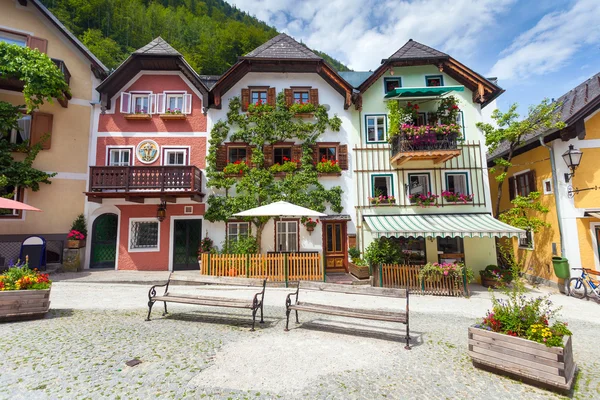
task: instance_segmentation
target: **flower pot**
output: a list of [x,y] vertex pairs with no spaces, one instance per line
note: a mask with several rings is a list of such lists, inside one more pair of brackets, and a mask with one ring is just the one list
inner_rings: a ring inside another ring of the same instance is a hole
[[531,383],[565,391],[569,391],[573,386],[576,367],[573,357],[571,336],[563,336],[563,347],[548,347],[543,344],[526,339],[473,327],[469,327],[468,334],[469,355],[471,356],[474,366],[519,379]]
[[315,226],[313,225],[306,225],[306,230],[309,232],[313,232],[315,228]]
[[359,279],[368,279],[370,276],[369,270],[369,266],[359,266],[351,262],[348,264],[350,273],[354,276]]
[[18,290],[0,291],[0,321],[4,322],[28,318],[28,319],[41,318],[46,314],[50,305],[49,297],[51,288],[42,290]]
[[149,114],[125,114],[124,117],[125,119],[130,120],[149,120],[153,117]]
[[481,276],[482,286],[486,287],[487,288],[497,288],[500,286],[500,282],[495,278]]
[[86,246],[86,241],[85,239],[81,240],[72,240],[68,239],[66,244],[68,245],[66,247],[70,249],[78,249]]
[[185,120],[186,118],[186,114],[184,114],[178,113],[180,114],[172,113],[168,113],[164,114],[160,114],[159,117],[160,118],[163,120]]

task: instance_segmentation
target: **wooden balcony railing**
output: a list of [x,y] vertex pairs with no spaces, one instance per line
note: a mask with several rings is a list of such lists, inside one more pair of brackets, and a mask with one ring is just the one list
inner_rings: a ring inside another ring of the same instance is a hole
[[399,165],[412,159],[417,160],[434,160],[434,163],[441,163],[460,155],[460,150],[458,147],[458,137],[451,135],[437,135],[432,133],[428,133],[418,137],[410,137],[400,134],[392,138],[391,143],[392,164]]

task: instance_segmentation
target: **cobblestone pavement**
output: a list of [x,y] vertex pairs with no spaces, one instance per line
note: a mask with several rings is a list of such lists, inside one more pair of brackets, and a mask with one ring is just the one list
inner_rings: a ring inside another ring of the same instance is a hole
[[[172,305],[170,317],[162,317],[157,304],[152,322],[145,322],[144,298],[147,288],[122,285],[86,285],[74,283],[58,283],[53,286],[52,309],[46,319],[0,324],[0,399],[109,398],[113,399],[182,398],[251,399],[275,398],[294,399],[473,399],[477,398],[506,399],[534,399],[557,398],[562,396],[473,368],[467,355],[467,328],[489,301],[482,293],[469,299],[412,296],[411,332],[416,341],[411,351],[404,351],[401,337],[403,330],[389,325],[300,313],[301,324],[285,334],[283,301],[285,290],[273,289],[266,310],[266,323],[254,332],[249,331],[249,312],[242,311]],[[563,315],[578,314],[567,318],[574,333],[575,359],[581,371],[573,397],[579,399],[600,398],[599,348],[595,345],[600,326],[600,318],[590,318],[600,305],[553,295],[564,306]],[[126,367],[125,362],[137,357],[142,363],[134,367]],[[93,298],[106,300],[96,303],[96,310],[89,307]],[[241,296],[244,292],[232,292]]]

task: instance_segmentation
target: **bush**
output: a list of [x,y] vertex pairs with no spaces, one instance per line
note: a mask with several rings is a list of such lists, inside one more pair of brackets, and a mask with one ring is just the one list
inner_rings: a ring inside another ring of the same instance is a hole
[[360,259],[361,254],[359,249],[356,247],[351,247],[350,249],[349,247],[348,253],[351,259],[351,260]]
[[367,262],[372,265],[385,264],[393,264],[400,263],[403,259],[403,255],[402,250],[398,244],[388,238],[383,237],[374,241],[366,248],[364,257]]
[[224,242],[222,247],[221,254],[257,254],[259,251],[258,244],[255,237],[251,236],[246,237],[241,237],[237,240],[233,240]]
[[0,277],[0,291],[19,290],[41,290],[50,288],[52,282],[49,279],[48,274],[43,274],[36,270],[38,269],[31,270],[26,262],[21,262],[19,261],[15,264],[10,266],[8,270],[3,273]]
[[86,237],[87,237],[87,226],[84,215],[83,214],[79,214],[76,219],[72,222],[71,229],[71,231],[77,231],[81,233]]
[[489,265],[482,271],[480,271],[480,275],[483,280],[483,278],[490,279],[495,279],[501,282],[508,283],[512,282],[512,275],[511,270],[501,268],[496,265]]

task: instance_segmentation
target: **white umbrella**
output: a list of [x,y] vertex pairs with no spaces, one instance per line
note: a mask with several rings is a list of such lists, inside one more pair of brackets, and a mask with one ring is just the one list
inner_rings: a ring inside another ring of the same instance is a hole
[[238,217],[257,217],[261,216],[280,217],[323,217],[327,215],[304,207],[299,206],[283,201],[279,201],[251,209],[232,215]]

